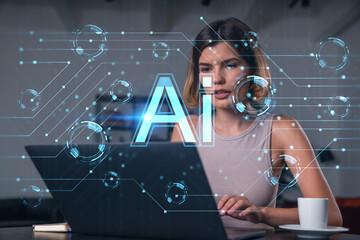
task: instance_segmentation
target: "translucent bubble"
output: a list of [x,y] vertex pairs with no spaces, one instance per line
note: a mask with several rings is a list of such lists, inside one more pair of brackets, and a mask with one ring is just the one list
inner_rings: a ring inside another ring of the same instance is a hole
[[107,51],[107,40],[106,33],[104,32],[98,27],[94,25],[85,25],[85,27],[77,30],[74,34],[76,38],[72,42],[75,51],[77,55],[83,56],[89,59],[93,60],[103,54]]
[[171,182],[167,185],[167,192],[165,193],[165,197],[166,201],[170,204],[179,205],[183,204],[186,200],[188,192],[188,189],[184,183],[176,182],[175,183]]
[[128,82],[124,80],[121,80],[117,79],[112,83],[110,91],[110,96],[113,100],[121,103],[124,104],[128,102],[132,99],[133,95],[133,89],[132,85]]
[[[108,138],[107,134],[102,127],[98,124],[94,122],[88,121],[83,121],[83,122],[75,124],[69,131],[68,135],[69,139],[66,143],[69,152],[74,158],[84,162],[92,162],[97,160],[105,156],[109,147],[107,144],[108,142]],[[86,145],[86,149],[85,146],[79,148],[80,143]],[[96,144],[90,144],[92,143],[98,143]]]
[[152,50],[153,56],[154,58],[164,60],[169,57],[169,48],[167,44],[163,42],[153,43],[153,52]]
[[23,92],[22,92],[18,101],[18,103],[21,108],[21,109],[34,111],[38,109],[40,105],[41,101],[41,96],[35,90],[31,89],[28,89]]
[[[301,171],[301,168],[297,160],[293,157],[289,155],[279,155],[279,158],[275,159],[272,159],[271,163],[272,165],[264,172],[265,180],[272,186],[276,186],[277,184],[282,187],[285,188],[290,188],[297,184],[298,178]],[[282,169],[280,176],[275,176],[275,173],[279,173],[278,169],[275,168],[275,166]]]
[[257,33],[253,32],[254,31],[249,31],[245,36],[244,45],[245,47],[249,47],[254,48],[258,47],[259,43],[259,39]]
[[350,112],[350,103],[349,98],[342,96],[338,96],[331,98],[330,102],[328,105],[328,110],[330,115],[336,117],[345,118]]
[[118,186],[120,181],[120,177],[117,173],[112,171],[108,171],[105,175],[102,181],[105,187],[110,188],[112,189],[117,187]]
[[248,117],[258,117],[263,115],[267,113],[275,107],[274,95],[274,91],[268,81],[261,77],[253,75],[248,76],[237,79],[231,97],[232,106],[235,112],[239,112]]
[[31,185],[27,187],[23,189],[22,188],[21,200],[24,205],[32,207],[38,207],[41,203],[43,195],[43,190],[42,190],[38,187],[34,185]]
[[320,42],[320,45],[319,50],[315,57],[317,63],[322,69],[326,69],[336,71],[342,69],[347,64],[350,55],[349,50],[345,43],[345,42],[338,38],[331,37],[326,40],[327,41]]

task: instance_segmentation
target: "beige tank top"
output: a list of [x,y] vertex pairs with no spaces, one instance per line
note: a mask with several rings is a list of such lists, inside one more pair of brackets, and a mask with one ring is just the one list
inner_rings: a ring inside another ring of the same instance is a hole
[[[270,147],[273,113],[263,118],[255,120],[249,128],[239,134],[232,136],[222,136],[216,133],[214,137],[215,143],[215,147],[199,147],[197,148],[214,195],[217,203],[218,203],[223,195],[227,194],[229,195],[234,194],[239,195],[244,194],[254,205],[263,207],[267,206],[271,207],[275,207],[276,201],[276,196],[278,189],[278,185],[272,186],[265,178],[264,172],[271,167],[271,151]],[[273,228],[264,224],[254,224],[250,222],[233,218],[229,216],[223,216],[222,219],[225,227],[264,228]],[[202,120],[200,115],[198,127],[201,127]]]

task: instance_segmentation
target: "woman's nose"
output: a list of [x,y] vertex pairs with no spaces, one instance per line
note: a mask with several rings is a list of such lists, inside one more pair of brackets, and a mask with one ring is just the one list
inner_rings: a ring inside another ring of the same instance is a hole
[[225,83],[225,78],[222,72],[220,71],[222,70],[217,70],[216,69],[215,74],[214,78],[215,76],[214,83],[215,84],[221,84]]

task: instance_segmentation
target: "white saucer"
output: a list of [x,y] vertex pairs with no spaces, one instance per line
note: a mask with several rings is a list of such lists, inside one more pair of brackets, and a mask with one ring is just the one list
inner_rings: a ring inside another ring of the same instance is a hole
[[325,239],[329,237],[334,234],[345,231],[346,231],[350,230],[348,228],[331,226],[327,226],[327,228],[323,229],[315,229],[303,228],[298,224],[290,224],[286,225],[280,225],[279,228],[289,230],[293,232],[300,238],[308,238]]

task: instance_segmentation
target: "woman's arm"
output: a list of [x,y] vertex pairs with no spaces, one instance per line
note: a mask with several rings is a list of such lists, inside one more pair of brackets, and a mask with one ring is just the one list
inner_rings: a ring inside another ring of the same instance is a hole
[[[304,197],[315,198],[329,198],[329,203],[328,226],[342,226],[342,217],[339,209],[329,186],[320,168],[308,139],[298,122],[294,119],[286,116],[281,115],[279,120],[275,117],[273,124],[272,135],[271,139],[272,155],[277,154],[282,154],[289,155],[295,158],[298,162],[301,170],[298,179],[298,183]],[[219,203],[220,214],[227,214],[236,218],[248,220],[254,222],[262,222],[271,225],[276,226],[284,224],[299,223],[298,208],[292,208],[288,209],[284,208],[258,207],[253,205],[246,197],[232,196],[224,196]],[[296,169],[290,167],[293,174],[296,174]],[[239,213],[235,210],[244,210]]]

